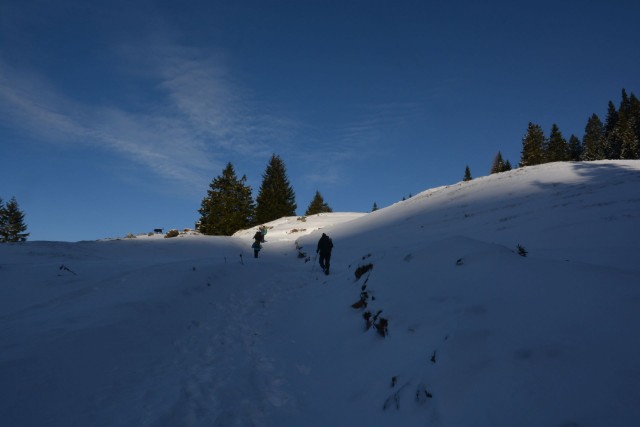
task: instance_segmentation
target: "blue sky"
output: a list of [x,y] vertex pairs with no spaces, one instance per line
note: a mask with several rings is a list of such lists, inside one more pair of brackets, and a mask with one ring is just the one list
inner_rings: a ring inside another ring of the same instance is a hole
[[640,3],[631,1],[347,1],[56,1],[0,0],[0,196],[6,201],[15,195],[25,214],[32,240],[88,240],[166,228],[193,227],[209,183],[231,161],[239,175],[246,174],[256,196],[268,161],[274,152],[284,160],[301,215],[318,189],[335,211],[369,211],[375,201],[381,208],[428,188],[460,182],[467,163],[474,177],[486,175],[498,150],[515,165],[519,161],[521,141],[530,120],[541,125],[547,134],[555,122],[566,137],[581,136],[592,112],[604,117],[609,99],[618,104],[622,87],[639,95],[640,57],[637,27]]

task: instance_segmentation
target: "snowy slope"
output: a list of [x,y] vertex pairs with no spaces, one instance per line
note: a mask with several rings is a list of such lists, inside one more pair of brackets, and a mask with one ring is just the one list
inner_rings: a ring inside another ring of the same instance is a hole
[[[333,214],[273,221],[259,259],[251,258],[249,245],[255,229],[227,237],[185,236],[173,239],[145,238],[79,243],[38,242],[0,246],[0,424],[10,426],[292,426],[640,426],[640,344],[636,336],[640,325],[640,268],[636,260],[640,243],[640,161],[560,163],[520,169],[428,191],[371,214]],[[314,263],[298,257],[297,243],[312,261],[320,232],[327,232],[334,241],[331,276],[324,276]],[[389,320],[387,337],[365,328],[364,311]],[[370,262],[373,268],[356,281],[355,269]],[[367,308],[353,309],[365,288]],[[517,244],[529,251],[527,257],[517,255]]]

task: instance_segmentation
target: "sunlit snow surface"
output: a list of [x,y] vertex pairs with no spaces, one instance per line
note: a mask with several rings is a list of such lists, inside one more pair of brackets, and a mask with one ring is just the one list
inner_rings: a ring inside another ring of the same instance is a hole
[[[339,213],[282,219],[272,222],[259,258],[254,260],[250,245],[255,228],[230,237],[212,237],[189,234],[170,239],[157,236],[75,243],[39,242],[0,245],[0,424],[4,426],[297,426],[638,426],[640,417],[640,161],[559,163],[519,169],[427,191],[371,214]],[[334,241],[331,275],[325,276],[314,262],[316,242],[323,231]],[[365,328],[364,311],[389,320],[387,337]],[[355,269],[370,262],[374,268],[356,281]],[[354,310],[364,286],[368,307]],[[518,255],[518,244],[528,252],[526,257]]]

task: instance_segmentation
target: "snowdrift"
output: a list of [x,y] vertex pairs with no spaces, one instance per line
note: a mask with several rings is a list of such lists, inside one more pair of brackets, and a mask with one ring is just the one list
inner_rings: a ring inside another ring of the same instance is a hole
[[[184,236],[172,239],[146,238],[77,243],[39,242],[0,245],[0,423],[9,426],[478,426],[640,426],[640,344],[636,338],[640,323],[640,268],[636,259],[640,245],[640,161],[582,163],[558,163],[520,169],[431,190],[370,214],[330,214],[273,221],[259,259],[250,256],[251,229],[229,237]],[[326,277],[313,262],[316,242],[323,231],[333,238],[332,274]],[[371,268],[357,280],[354,272],[367,264]]]

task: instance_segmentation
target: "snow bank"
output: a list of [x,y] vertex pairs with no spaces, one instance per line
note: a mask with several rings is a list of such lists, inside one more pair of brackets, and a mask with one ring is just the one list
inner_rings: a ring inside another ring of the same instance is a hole
[[[640,233],[640,161],[580,163],[558,163],[525,168],[423,192],[406,201],[369,214],[323,214],[305,219],[285,218],[272,222],[260,259],[251,258],[249,244],[255,230],[244,230],[231,237],[194,236],[71,243],[34,242],[0,245],[0,421],[7,426],[353,426],[513,426],[639,426],[640,342],[635,338],[640,325],[639,249]],[[297,256],[296,244],[311,255],[322,231],[333,237],[332,275],[324,276],[315,264]],[[389,322],[385,337],[365,321],[365,312]],[[353,271],[368,263],[373,268],[357,280]],[[518,244],[527,250],[525,258],[517,253]],[[351,308],[361,300],[367,307]]]

